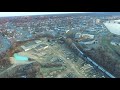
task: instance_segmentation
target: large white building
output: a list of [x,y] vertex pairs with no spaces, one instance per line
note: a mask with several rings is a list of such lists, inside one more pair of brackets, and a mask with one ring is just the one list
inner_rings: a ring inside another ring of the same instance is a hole
[[88,34],[82,34],[82,37],[85,37],[90,39],[94,39],[94,35]]
[[83,38],[83,37],[87,39],[87,38],[92,39],[94,39],[94,35],[88,34],[86,34],[76,33],[75,36],[76,39]]

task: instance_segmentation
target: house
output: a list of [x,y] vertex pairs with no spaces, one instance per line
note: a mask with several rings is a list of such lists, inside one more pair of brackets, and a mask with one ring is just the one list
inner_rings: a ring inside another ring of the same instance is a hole
[[90,39],[94,39],[94,35],[88,34],[82,34],[82,37],[85,37]]

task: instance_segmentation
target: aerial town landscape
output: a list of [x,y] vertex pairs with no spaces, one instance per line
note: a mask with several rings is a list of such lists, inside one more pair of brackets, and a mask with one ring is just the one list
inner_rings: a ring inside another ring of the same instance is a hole
[[8,17],[0,17],[0,78],[119,78],[120,76],[120,13],[118,14],[111,13],[107,14],[102,13],[94,13],[90,14],[79,14],[45,15],[22,16]]

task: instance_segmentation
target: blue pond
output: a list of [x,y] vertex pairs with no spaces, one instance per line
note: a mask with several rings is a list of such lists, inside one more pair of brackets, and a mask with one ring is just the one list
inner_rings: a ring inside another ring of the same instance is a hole
[[16,53],[14,55],[15,60],[22,61],[28,61],[28,57],[23,56],[19,55]]

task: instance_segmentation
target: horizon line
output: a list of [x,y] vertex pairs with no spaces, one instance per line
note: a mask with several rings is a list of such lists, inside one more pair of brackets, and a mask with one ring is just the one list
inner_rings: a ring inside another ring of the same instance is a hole
[[10,17],[21,16],[25,16],[38,15],[51,15],[64,14],[74,14],[87,13],[92,13],[90,12],[0,12],[0,17]]

